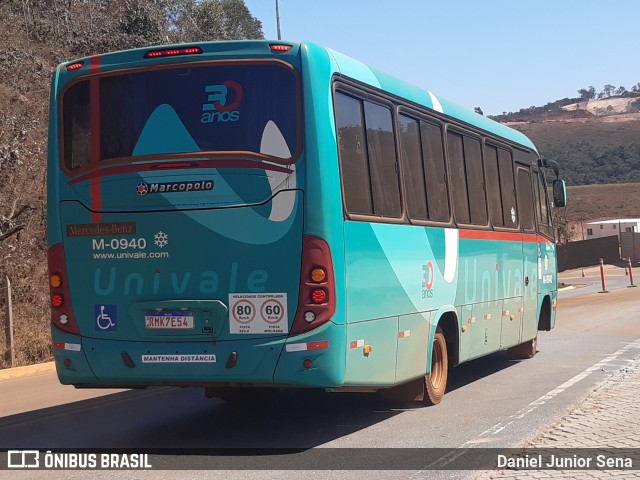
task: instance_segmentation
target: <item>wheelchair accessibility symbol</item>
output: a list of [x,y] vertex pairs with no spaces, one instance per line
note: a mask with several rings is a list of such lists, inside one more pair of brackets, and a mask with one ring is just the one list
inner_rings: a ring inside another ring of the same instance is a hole
[[94,305],[94,312],[96,320],[95,327],[95,331],[117,331],[117,324],[116,305]]

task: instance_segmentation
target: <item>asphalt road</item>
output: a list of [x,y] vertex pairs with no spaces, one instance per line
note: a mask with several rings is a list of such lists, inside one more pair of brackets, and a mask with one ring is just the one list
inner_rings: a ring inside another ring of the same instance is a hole
[[[314,477],[325,478],[462,478],[470,472],[454,471],[436,473],[426,469],[427,465],[409,470],[340,471],[351,454],[349,448],[362,447],[386,448],[379,455],[393,455],[389,448],[429,448],[510,447],[519,445],[566,412],[609,374],[629,363],[640,351],[627,346],[640,338],[640,288],[625,288],[624,280],[612,283],[609,294],[599,294],[588,286],[560,292],[557,326],[553,331],[539,333],[538,353],[533,359],[520,361],[510,359],[504,352],[464,364],[450,372],[448,391],[440,405],[428,408],[397,408],[371,394],[333,394],[311,391],[287,391],[272,400],[250,406],[229,405],[217,399],[205,399],[199,389],[156,388],[134,391],[105,392],[81,391],[59,385],[54,374],[48,374],[0,382],[0,448],[92,448],[185,448],[190,449],[240,447],[263,448],[291,448],[334,447],[347,454],[329,457],[332,471],[316,471]],[[278,461],[269,469],[246,471],[196,471],[199,456],[187,457],[185,471],[97,471],[90,474],[92,478],[170,479],[177,478],[300,478],[300,471],[278,471]],[[34,471],[0,471],[0,478],[22,479],[60,478],[60,472]],[[87,472],[64,472],[65,479],[86,478]],[[167,461],[185,462],[185,457],[167,457]],[[308,467],[301,460],[300,469]]]

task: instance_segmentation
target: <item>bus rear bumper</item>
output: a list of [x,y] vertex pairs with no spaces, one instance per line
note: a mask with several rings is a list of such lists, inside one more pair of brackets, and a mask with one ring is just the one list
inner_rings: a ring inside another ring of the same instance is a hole
[[81,337],[67,333],[53,327],[52,332],[54,358],[58,377],[60,382],[65,385],[75,385],[96,383],[97,379],[90,366],[82,346],[82,341]]
[[299,386],[330,387],[339,387],[343,385],[345,374],[345,326],[330,322],[308,333],[292,336],[287,339],[274,376],[276,383]]
[[340,386],[344,375],[344,352],[339,352],[343,342],[338,341],[340,326],[329,324],[312,333],[291,337],[204,342],[148,342],[97,339],[70,335],[53,327],[54,345],[65,345],[69,348],[55,348],[56,369],[61,383],[84,387],[139,387],[159,385],[194,386],[289,386],[326,387]]

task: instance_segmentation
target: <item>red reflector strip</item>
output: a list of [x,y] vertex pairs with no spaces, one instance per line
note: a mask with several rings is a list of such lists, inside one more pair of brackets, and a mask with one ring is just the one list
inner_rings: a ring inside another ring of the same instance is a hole
[[79,344],[60,342],[55,342],[54,340],[53,345],[54,349],[64,350],[75,351],[80,351],[81,349],[81,345]]
[[323,340],[325,341],[308,342],[307,345],[307,350],[312,350],[327,349],[329,345],[327,340]]
[[507,232],[478,230],[471,230],[459,229],[459,238],[469,240],[481,240],[504,241],[509,241],[531,243],[550,243],[549,240],[535,234],[525,234],[517,232]]
[[287,352],[306,351],[312,350],[327,349],[329,346],[327,339],[323,341],[319,341],[303,343],[287,344],[286,349]]
[[475,323],[476,320],[475,317],[472,317],[468,319],[467,322],[469,324]]
[[510,313],[509,310],[504,310],[502,313],[503,316],[509,316]]
[[358,339],[360,340],[351,341],[350,344],[350,348],[352,349],[364,347],[365,341],[364,343],[364,339]]
[[202,54],[202,49],[199,47],[185,47],[183,48],[175,48],[156,50],[149,51],[143,56],[146,58],[154,58],[172,56],[188,55],[197,54]]
[[402,331],[399,331],[398,334],[398,338],[406,338],[410,336],[411,334],[411,330],[406,330]]

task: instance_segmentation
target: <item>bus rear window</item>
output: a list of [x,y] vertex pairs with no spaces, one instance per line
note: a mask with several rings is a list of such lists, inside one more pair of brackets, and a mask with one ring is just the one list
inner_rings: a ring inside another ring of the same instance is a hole
[[[265,129],[269,121],[275,125],[283,138],[267,139],[267,143],[282,145],[275,153],[271,148],[268,156],[274,156],[285,162],[292,161],[299,146],[299,96],[297,76],[293,70],[279,64],[267,63],[252,64],[186,65],[170,68],[129,72],[95,77],[75,83],[65,91],[62,100],[62,125],[64,163],[67,170],[77,170],[89,165],[92,161],[119,160],[135,161],[135,157],[154,156],[200,152],[250,152],[260,155]],[[99,128],[95,125],[91,128],[91,121],[99,123]],[[269,128],[269,134],[273,135],[274,128]]]

